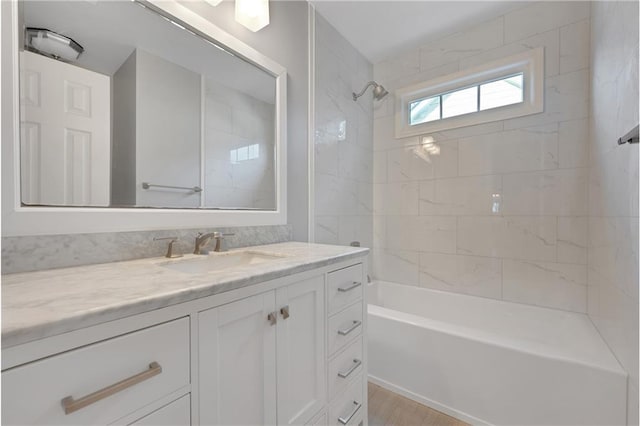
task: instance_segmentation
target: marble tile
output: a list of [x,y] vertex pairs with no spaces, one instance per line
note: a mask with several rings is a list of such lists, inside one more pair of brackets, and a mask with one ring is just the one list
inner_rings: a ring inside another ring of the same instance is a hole
[[557,261],[560,263],[587,264],[587,247],[588,243],[587,239],[588,221],[587,217],[558,217],[557,252]]
[[555,217],[530,216],[504,217],[460,216],[458,220],[457,235],[457,254],[517,259],[539,261],[555,261],[556,257],[557,226]]
[[453,216],[464,215],[490,215],[502,213],[502,176],[498,175],[465,177],[424,181],[420,183],[420,215],[449,215]]
[[228,249],[290,241],[292,237],[292,228],[289,224],[279,226],[266,226],[202,229],[187,229],[109,233],[2,237],[2,274],[7,274],[123,261],[163,256],[167,249],[167,241],[153,241],[157,237],[177,237],[178,241],[174,245],[174,253],[192,253],[194,246],[194,240],[198,232],[206,233],[216,231],[235,234],[224,240]]
[[585,118],[589,117],[589,101],[590,97],[589,92],[590,85],[589,70],[585,69],[577,71],[546,78],[545,87],[544,112],[537,114],[505,120],[504,125],[505,130],[515,129],[519,128]]
[[557,2],[542,2],[534,3],[526,7],[507,13],[504,17],[504,32],[505,42],[508,43],[519,40],[568,24],[583,20],[589,17],[590,11],[590,3],[585,1],[561,1]]
[[590,22],[588,18],[584,20],[568,25],[560,29],[560,73],[566,73],[590,67],[589,66],[589,58],[590,60],[589,50],[590,46],[589,41],[590,36],[589,33]]
[[374,151],[373,158],[373,183],[387,183],[387,151]]
[[588,166],[588,151],[589,129],[589,119],[583,119],[568,121],[559,123],[558,134],[558,156],[560,168],[576,168]]
[[443,142],[435,142],[429,145],[430,150],[433,145],[438,146],[439,152],[433,155],[426,147],[421,145],[396,149],[387,151],[387,178],[388,182],[402,182],[418,180],[431,179],[438,177],[457,176],[458,150],[458,145],[457,141],[447,141]]
[[499,17],[490,21],[479,24],[465,31],[454,34],[425,45],[420,48],[420,69],[425,70],[443,65],[481,52],[487,49],[499,46],[503,44],[503,18]]
[[419,286],[419,253],[415,252],[394,250],[392,251],[378,249],[374,249],[372,252],[374,279],[403,284]]
[[387,247],[386,229],[386,225],[387,217],[380,215],[374,215],[373,218],[373,248],[383,248]]
[[563,169],[540,172],[508,174],[503,177],[503,214],[508,215],[582,216],[587,215],[587,168],[578,169]]
[[373,69],[375,80],[381,82],[386,88],[386,81],[403,78],[418,73],[420,70],[420,53],[416,50],[410,50],[412,51],[405,52],[390,59],[376,63]]
[[381,215],[412,215],[417,216],[419,212],[419,182],[408,182],[405,183],[374,184],[374,214]]
[[554,169],[558,167],[558,129],[557,124],[544,125],[478,136],[467,137],[459,139],[459,175],[464,176],[507,173],[511,172]]
[[456,253],[456,218],[447,216],[387,216],[386,227],[387,242],[386,247],[391,250],[406,250],[420,252]]
[[338,244],[347,246],[354,242],[359,242],[361,247],[371,248],[373,245],[372,231],[373,227],[373,216],[340,216],[338,226]]
[[464,69],[485,64],[492,61],[500,59],[539,47],[544,47],[544,54],[545,76],[550,77],[558,74],[560,70],[560,38],[559,29],[554,29],[527,38],[492,49],[487,50],[473,56],[460,60],[460,68]]
[[590,270],[595,272],[608,283],[612,283],[631,298],[638,299],[638,275],[639,271],[638,250],[638,217],[595,217],[591,216],[589,220],[588,229],[588,262]]
[[421,253],[420,258],[420,285],[429,288],[498,299],[502,297],[502,260],[482,257],[427,253]]
[[414,146],[419,144],[419,137],[412,137],[396,139],[395,136],[395,117],[393,115],[377,118],[374,122],[374,129],[373,150],[389,150],[409,146]]
[[[385,81],[384,85],[388,90],[393,91],[416,84],[424,82],[458,72],[460,69],[460,64],[456,61],[432,68],[410,74],[400,76],[398,75],[390,75]],[[378,66],[379,65],[375,65],[374,68]]]
[[314,218],[315,224],[315,230],[314,228],[315,235],[314,242],[322,244],[338,244],[339,239],[338,236],[338,224],[339,216],[317,216]]
[[587,306],[587,275],[586,266],[552,263],[545,263],[525,261],[520,261],[505,259],[503,263],[503,296],[505,300],[542,306],[582,313],[586,313]]
[[[592,216],[638,216],[638,200],[637,196],[638,188],[639,149],[617,149],[601,155],[596,155],[592,161],[589,176],[589,211]],[[611,144],[611,140],[601,142]]]

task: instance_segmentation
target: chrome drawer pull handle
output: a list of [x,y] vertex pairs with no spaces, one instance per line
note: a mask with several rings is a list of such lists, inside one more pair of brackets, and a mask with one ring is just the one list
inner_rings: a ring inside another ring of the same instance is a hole
[[346,286],[340,287],[338,287],[338,291],[341,292],[347,292],[356,288],[362,285],[362,284],[363,283],[354,281],[352,284]]
[[345,425],[349,424],[348,423],[354,416],[357,413],[361,406],[361,404],[356,401],[352,401],[355,407],[351,413],[345,418],[343,417],[339,417],[338,420],[341,424]]
[[282,314],[283,319],[288,319],[290,316],[289,310],[289,306],[287,305],[283,307],[280,310],[281,316]]
[[275,311],[268,314],[267,318],[269,322],[272,326],[276,324],[277,322],[277,314]]
[[357,320],[354,320],[352,326],[346,329],[342,330],[338,330],[338,334],[344,336],[345,336],[352,332],[353,331],[361,325],[361,321]]
[[85,407],[126,389],[160,374],[162,371],[162,367],[156,362],[151,362],[149,365],[149,369],[116,383],[90,394],[76,400],[71,396],[65,397],[61,402],[65,412],[68,415]]
[[352,365],[347,371],[343,372],[338,372],[338,376],[342,378],[346,378],[352,374],[362,363],[362,361],[357,359],[353,359],[353,363]]

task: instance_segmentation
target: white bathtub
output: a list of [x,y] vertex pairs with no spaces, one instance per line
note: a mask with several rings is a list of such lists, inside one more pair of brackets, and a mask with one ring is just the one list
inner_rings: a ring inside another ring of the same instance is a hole
[[465,421],[477,424],[514,425],[626,425],[626,404],[627,376],[611,353],[586,315],[377,281],[369,286],[368,329],[369,379],[377,384]]

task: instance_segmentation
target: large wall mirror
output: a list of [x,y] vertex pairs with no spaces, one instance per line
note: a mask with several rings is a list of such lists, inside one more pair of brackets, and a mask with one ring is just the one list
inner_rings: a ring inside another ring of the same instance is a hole
[[20,199],[23,206],[40,206],[254,210],[273,210],[277,209],[278,101],[277,81],[279,70],[269,70],[241,56],[219,41],[198,32],[184,22],[149,3],[125,1],[28,1],[20,3],[19,25],[23,30],[19,55],[20,86]]
[[287,75],[284,67],[175,0],[130,0],[44,1],[20,0],[0,2],[2,26],[2,236],[10,236],[226,226],[287,224],[286,130],[287,126]]

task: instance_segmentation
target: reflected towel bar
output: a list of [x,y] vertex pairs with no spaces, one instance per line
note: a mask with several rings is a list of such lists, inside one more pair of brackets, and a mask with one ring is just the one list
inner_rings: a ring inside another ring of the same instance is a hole
[[142,182],[142,188],[145,189],[149,189],[152,187],[162,188],[173,189],[179,189],[188,190],[197,193],[202,192],[202,188],[198,187],[200,186],[188,187],[173,186],[165,185],[151,184],[147,182]]
[[633,144],[638,143],[639,141],[639,126],[636,126],[636,127],[620,138],[618,140],[618,145],[622,145],[626,143]]

